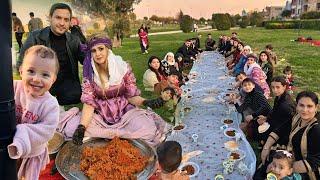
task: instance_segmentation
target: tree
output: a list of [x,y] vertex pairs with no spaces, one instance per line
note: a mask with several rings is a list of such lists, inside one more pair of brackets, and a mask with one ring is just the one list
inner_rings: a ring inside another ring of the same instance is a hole
[[248,16],[243,16],[241,19],[240,23],[240,27],[242,28],[246,28],[249,24],[249,20]]
[[156,21],[160,21],[158,16],[154,15],[152,15],[149,19],[149,20]]
[[233,16],[233,19],[236,25],[240,25],[241,16],[238,14],[237,14]]
[[281,15],[282,17],[286,17],[287,18],[291,16],[291,10],[286,10],[282,11]]
[[193,25],[193,19],[188,15],[183,15],[180,22],[180,28],[184,33],[188,33],[192,31]]
[[235,27],[235,22],[231,15],[228,13],[226,13],[227,18],[228,17],[230,24],[231,27]]
[[253,26],[262,26],[263,18],[263,17],[262,13],[260,13],[256,11],[254,11],[254,12],[250,14],[249,19],[250,25]]
[[205,23],[206,19],[203,17],[202,16],[199,20],[201,24]]
[[212,14],[212,20],[214,23],[215,27],[219,30],[229,30],[231,26],[231,24],[227,14],[223,14],[219,13],[217,14]]
[[130,15],[133,11],[133,4],[137,4],[141,2],[141,0],[115,0],[117,1],[111,0],[71,0],[71,3],[73,7],[78,9],[81,11],[86,11],[90,14],[91,14],[95,16],[101,17],[106,21],[111,21],[110,26],[105,28],[108,30],[108,34],[110,37],[114,37],[113,36],[117,37],[124,36],[119,34],[120,33],[129,33],[130,31],[130,23],[126,23],[130,20]]
[[177,18],[176,18],[181,25],[181,21],[184,14],[183,13],[181,9],[177,15]]

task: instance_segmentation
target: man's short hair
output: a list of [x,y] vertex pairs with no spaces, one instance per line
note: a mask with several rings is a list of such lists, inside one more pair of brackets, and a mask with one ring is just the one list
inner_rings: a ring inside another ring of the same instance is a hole
[[14,12],[12,12],[12,16],[16,16],[16,13]]
[[66,5],[68,4],[60,3],[56,3],[52,5],[50,9],[49,16],[51,17],[53,14],[55,10],[60,9],[67,9],[70,13],[70,20],[72,16],[72,11],[70,7],[71,6]]
[[34,13],[32,12],[31,12],[28,14],[32,17],[34,17]]

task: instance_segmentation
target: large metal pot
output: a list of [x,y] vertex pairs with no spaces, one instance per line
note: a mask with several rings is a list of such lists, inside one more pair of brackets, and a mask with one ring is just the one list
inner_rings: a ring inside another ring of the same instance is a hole
[[[85,180],[89,179],[80,169],[80,160],[83,148],[87,146],[93,147],[98,146],[103,146],[107,142],[111,140],[99,138],[91,138],[91,139],[84,141],[83,145],[79,146],[74,144],[70,141],[65,144],[58,153],[55,161],[57,169],[64,178],[68,180]],[[147,179],[152,176],[156,169],[157,156],[153,148],[148,145],[147,143],[142,140],[136,139],[127,139],[131,144],[139,149],[143,155],[149,158],[148,164],[143,171],[137,174],[137,180],[143,180]]]

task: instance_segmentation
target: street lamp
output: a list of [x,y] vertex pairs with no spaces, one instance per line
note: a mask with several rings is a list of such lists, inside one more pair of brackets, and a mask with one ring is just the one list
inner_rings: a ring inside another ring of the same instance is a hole
[[0,180],[17,180],[17,175],[16,160],[11,159],[8,155],[7,146],[12,143],[12,142],[16,127],[15,111],[15,107],[13,91],[12,66],[11,52],[12,36],[11,4],[11,0],[2,0],[0,3],[0,15],[1,19],[0,24],[0,32],[1,36],[0,47],[0,53],[2,57],[0,68]]

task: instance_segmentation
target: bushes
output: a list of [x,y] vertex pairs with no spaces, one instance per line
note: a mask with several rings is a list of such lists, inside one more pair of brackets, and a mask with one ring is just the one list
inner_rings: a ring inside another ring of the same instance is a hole
[[265,26],[266,29],[294,29],[300,27],[295,25],[297,25],[297,24],[293,22],[273,22],[269,23],[266,23]]
[[231,26],[231,24],[229,18],[227,14],[213,14],[212,17],[212,21],[214,22],[215,26],[218,30],[229,30]]
[[193,22],[192,18],[188,15],[184,15],[181,17],[180,28],[184,33],[188,33],[192,31],[193,26]]
[[297,28],[306,29],[311,29],[320,30],[320,20],[302,20],[300,21],[296,20],[294,21],[270,21],[264,22],[266,30],[267,29],[299,29]]
[[309,12],[304,13],[299,17],[302,19],[320,19],[320,12],[315,11],[311,11]]

